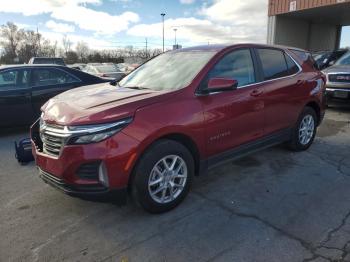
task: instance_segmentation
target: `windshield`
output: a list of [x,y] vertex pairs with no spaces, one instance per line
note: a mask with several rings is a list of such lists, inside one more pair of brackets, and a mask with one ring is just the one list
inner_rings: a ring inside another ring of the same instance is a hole
[[142,65],[134,71],[122,79],[118,84],[122,87],[136,87],[150,89],[159,91],[166,90],[176,90],[184,87],[191,83],[191,82],[198,73],[210,59],[214,56],[215,52],[199,52],[194,51],[192,52],[171,52],[162,54],[146,63]]
[[328,53],[323,53],[319,54],[314,54],[313,57],[315,61],[319,61],[324,60],[324,57],[325,59],[328,55]]
[[340,58],[335,64],[338,65],[350,65],[350,52],[347,53]]

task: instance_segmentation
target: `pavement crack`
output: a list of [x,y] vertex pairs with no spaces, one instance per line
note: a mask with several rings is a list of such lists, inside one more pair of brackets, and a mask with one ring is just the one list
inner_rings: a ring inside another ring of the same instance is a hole
[[[315,258],[320,257],[327,259],[327,258],[315,253],[315,249],[312,244],[278,227],[274,225],[270,222],[254,214],[249,214],[241,212],[236,211],[229,207],[214,199],[209,198],[205,195],[197,191],[193,191],[191,192],[202,198],[212,203],[213,203],[222,209],[238,217],[245,218],[253,219],[278,232],[282,235],[294,241],[296,241],[305,249],[312,254]],[[212,259],[212,258],[208,260],[209,261],[213,260]],[[223,251],[219,253],[221,255]],[[217,257],[218,253],[217,255],[213,258]]]
[[325,240],[321,241],[321,245],[319,246],[324,246],[325,244],[331,240],[333,234],[340,230],[346,223],[347,220],[350,216],[350,211],[348,211],[346,215],[343,218],[340,224],[336,227],[332,229],[328,232],[326,237]]
[[[336,168],[337,172],[345,176],[350,177],[350,174],[346,174],[342,169],[343,167],[343,163],[347,158],[348,157],[343,157],[342,159],[335,161],[330,160],[324,157],[318,155],[314,153],[308,151],[304,153],[312,154],[311,155],[316,157],[328,164]],[[334,163],[335,162],[337,163]]]
[[[103,258],[99,260],[99,262],[103,262],[108,260],[125,252],[137,246],[147,242],[148,241],[154,238],[163,234],[164,232],[164,230],[162,229],[152,234],[145,238],[135,242]],[[187,214],[183,216],[179,219],[174,219],[168,223],[167,224],[166,230],[170,230],[176,223],[185,219],[191,216],[197,212],[200,207],[193,210]],[[120,247],[119,245],[117,248]]]

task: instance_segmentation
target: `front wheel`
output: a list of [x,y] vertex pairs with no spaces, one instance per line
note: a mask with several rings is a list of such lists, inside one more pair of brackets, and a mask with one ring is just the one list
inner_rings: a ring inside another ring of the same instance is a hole
[[291,141],[290,140],[289,146],[292,150],[297,151],[301,151],[306,150],[310,147],[314,140],[316,134],[317,126],[317,117],[314,109],[310,107],[305,107],[301,114],[295,127],[294,128]]
[[181,144],[171,140],[160,140],[150,147],[141,158],[134,172],[134,180],[132,186],[133,197],[146,211],[153,213],[160,213],[165,212],[177,206],[185,197],[189,190],[194,172],[194,162],[191,154],[186,147]]

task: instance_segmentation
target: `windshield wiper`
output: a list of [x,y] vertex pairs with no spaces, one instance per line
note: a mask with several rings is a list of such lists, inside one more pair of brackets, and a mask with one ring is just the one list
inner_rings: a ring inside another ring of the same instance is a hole
[[[139,90],[149,90],[150,88],[143,87],[137,86],[126,86],[128,87],[123,87],[125,88]],[[121,87],[118,81],[114,80],[115,81],[111,81],[110,84],[111,85],[119,87]]]
[[150,88],[143,87],[137,86],[131,86],[129,87],[130,86],[124,88],[139,90],[149,90]]

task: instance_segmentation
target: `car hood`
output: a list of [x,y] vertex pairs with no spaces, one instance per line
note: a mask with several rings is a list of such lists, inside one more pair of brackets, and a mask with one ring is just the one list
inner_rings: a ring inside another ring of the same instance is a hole
[[343,72],[350,73],[350,65],[334,65],[330,67],[323,70],[323,72],[328,73],[338,73]]
[[64,125],[81,125],[102,123],[111,122],[126,117],[132,116],[138,108],[166,99],[168,93],[148,90],[139,90],[117,87],[107,83],[94,85],[81,87],[67,91],[49,100],[42,108],[44,120],[49,123]]

